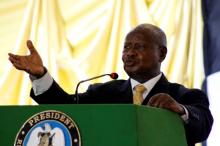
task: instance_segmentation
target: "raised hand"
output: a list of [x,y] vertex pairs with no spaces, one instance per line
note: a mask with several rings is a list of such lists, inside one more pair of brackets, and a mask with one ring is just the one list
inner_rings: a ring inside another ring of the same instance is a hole
[[40,56],[37,51],[33,45],[32,41],[28,40],[27,42],[27,46],[30,52],[30,55],[23,56],[19,55],[16,55],[11,53],[7,54],[9,55],[9,59],[10,61],[16,69],[25,71],[26,72],[37,77],[41,77],[44,73],[44,69],[42,60]]

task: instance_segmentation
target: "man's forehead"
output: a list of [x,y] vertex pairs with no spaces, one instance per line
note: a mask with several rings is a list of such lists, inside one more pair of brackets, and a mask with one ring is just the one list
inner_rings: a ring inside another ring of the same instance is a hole
[[129,33],[128,33],[125,39],[125,43],[131,42],[135,42],[133,41],[138,42],[143,42],[144,43],[153,41],[152,40],[152,35],[137,31],[133,31]]

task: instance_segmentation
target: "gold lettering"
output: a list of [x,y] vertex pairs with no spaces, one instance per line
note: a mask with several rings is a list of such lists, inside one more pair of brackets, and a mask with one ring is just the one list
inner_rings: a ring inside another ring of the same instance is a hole
[[45,119],[45,115],[43,113],[38,116],[40,116],[40,120],[44,120]]
[[38,116],[36,116],[33,118],[35,123],[38,123],[36,122],[40,121]]
[[76,127],[72,124],[74,123],[70,123],[69,127],[68,128],[70,129]]
[[29,120],[28,122],[32,128],[33,125],[33,120]]
[[59,119],[60,118],[60,114],[59,113],[55,113],[54,119]]
[[66,117],[63,115],[61,115],[60,120],[62,122],[64,122]]
[[50,113],[48,111],[46,114],[46,119],[49,119],[50,117]]
[[51,112],[51,118],[54,119],[54,114],[55,113]]
[[69,125],[70,121],[71,122],[67,117],[66,120],[63,122],[67,125]]

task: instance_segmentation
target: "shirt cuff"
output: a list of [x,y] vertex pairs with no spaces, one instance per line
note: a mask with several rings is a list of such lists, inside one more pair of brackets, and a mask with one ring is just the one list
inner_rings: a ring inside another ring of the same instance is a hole
[[37,96],[47,91],[51,86],[53,82],[53,78],[52,77],[49,73],[48,70],[45,75],[44,75],[40,78],[36,78],[35,76],[31,75],[30,74],[30,79],[32,82],[32,86],[35,96]]
[[184,122],[185,123],[187,124],[188,123],[189,115],[188,110],[184,107],[186,106],[181,105],[183,108],[185,112],[185,114],[181,115],[181,118]]

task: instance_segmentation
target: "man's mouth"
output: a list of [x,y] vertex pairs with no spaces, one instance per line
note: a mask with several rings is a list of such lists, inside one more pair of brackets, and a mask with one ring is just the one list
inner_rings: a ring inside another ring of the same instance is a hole
[[124,66],[129,66],[130,67],[135,65],[136,63],[136,61],[134,60],[126,60],[124,64],[126,65]]

